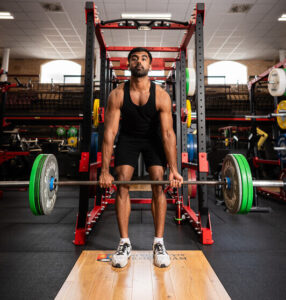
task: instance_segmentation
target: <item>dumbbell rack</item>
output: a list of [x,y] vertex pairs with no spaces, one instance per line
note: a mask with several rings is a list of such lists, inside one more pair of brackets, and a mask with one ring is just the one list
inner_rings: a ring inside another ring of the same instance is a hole
[[[180,47],[145,47],[152,52],[179,52],[176,60],[175,81],[176,79],[175,90],[176,118],[177,152],[178,170],[183,176],[184,181],[188,181],[188,169],[193,166],[188,162],[187,145],[187,126],[185,118],[186,104],[186,50],[191,38],[195,34],[196,62],[196,101],[197,113],[196,117],[198,137],[198,161],[197,166],[198,180],[203,181],[207,179],[208,167],[206,148],[205,102],[204,79],[204,54],[203,35],[204,15],[205,11],[203,3],[197,3],[190,22],[182,23],[168,21],[168,25],[163,22],[158,26],[152,23],[150,27],[155,30],[168,30],[173,29],[182,30],[186,32]],[[90,166],[90,141],[92,126],[92,119],[91,115],[93,99],[94,51],[96,36],[100,49],[101,68],[100,73],[100,105],[98,113],[99,119],[98,131],[99,135],[98,149],[101,149],[104,129],[104,112],[106,108],[108,95],[112,88],[112,69],[109,64],[112,59],[108,57],[107,51],[129,51],[134,47],[107,47],[101,29],[139,29],[135,22],[129,25],[128,21],[116,20],[100,22],[94,2],[86,2],[85,10],[87,30],[86,35],[85,85],[84,94],[84,115],[80,130],[80,147],[81,157],[79,167],[79,179],[85,181],[92,177],[99,177],[101,162],[101,153],[97,152],[97,161]],[[199,235],[202,244],[213,244],[212,231],[208,206],[207,185],[198,185],[198,211],[196,212],[191,208],[187,185],[177,191],[173,191],[168,187],[164,190],[171,195],[167,202],[176,204],[177,210],[175,219],[178,224],[182,223],[184,216],[191,224]],[[109,203],[115,203],[111,196],[116,187],[112,187],[110,190],[96,189],[96,195],[93,209],[88,211],[89,190],[87,186],[80,186],[79,201],[79,207],[76,225],[74,244],[79,245],[85,244],[86,236],[97,221],[99,216]],[[131,203],[151,203],[151,199],[131,199]]]
[[[286,59],[268,69],[264,72],[256,77],[248,83],[249,94],[250,106],[250,111],[252,115],[255,115],[255,85],[260,81],[268,81],[268,76],[271,71],[276,68],[286,68]],[[261,163],[262,164],[279,165],[282,171],[283,166],[282,165],[281,160],[263,160],[258,157],[258,151],[257,144],[253,137],[250,146],[251,151],[250,155],[252,156],[254,169],[257,180],[258,178],[258,171],[257,169]],[[259,187],[255,189],[254,200],[254,206],[252,211],[264,211],[268,212],[269,208],[258,207],[258,200],[256,191],[265,196],[269,196],[275,199],[279,200],[286,201],[285,197],[280,193],[270,190],[267,188]],[[251,118],[251,132],[254,138],[256,136],[256,120]],[[280,130],[275,123],[274,132],[274,137],[276,141],[280,134]],[[278,97],[274,97],[274,105],[273,110],[275,111],[279,102]]]

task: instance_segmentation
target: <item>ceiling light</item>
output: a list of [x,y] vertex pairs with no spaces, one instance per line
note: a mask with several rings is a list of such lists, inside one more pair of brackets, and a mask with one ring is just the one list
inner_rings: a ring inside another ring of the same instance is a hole
[[121,16],[122,19],[141,19],[154,20],[152,19],[159,20],[166,19],[170,20],[171,18],[171,13],[160,13],[156,14],[150,13],[122,13]]
[[278,18],[278,21],[286,21],[286,14],[282,14],[281,17]]
[[151,30],[151,27],[142,25],[140,26],[138,26],[138,30],[144,31],[148,31]]
[[12,16],[10,12],[0,12],[0,19],[14,19],[13,14]]

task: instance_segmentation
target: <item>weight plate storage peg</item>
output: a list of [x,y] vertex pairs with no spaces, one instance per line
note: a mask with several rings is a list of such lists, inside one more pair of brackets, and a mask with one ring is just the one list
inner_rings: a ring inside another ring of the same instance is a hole
[[286,96],[286,73],[285,71],[286,69],[280,68],[275,68],[269,73],[268,80],[268,90],[271,96]]
[[47,215],[51,213],[55,205],[58,187],[53,184],[54,182],[58,181],[59,175],[58,166],[56,158],[53,154],[40,154],[36,159],[33,165],[30,179],[29,188],[29,197],[30,207],[32,211],[35,215]]
[[196,91],[196,73],[195,68],[186,68],[186,95],[189,96],[194,96]]

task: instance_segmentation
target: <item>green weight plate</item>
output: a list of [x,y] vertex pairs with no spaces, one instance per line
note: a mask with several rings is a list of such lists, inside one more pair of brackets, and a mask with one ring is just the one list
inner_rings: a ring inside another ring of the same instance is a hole
[[246,209],[248,200],[248,195],[249,191],[248,184],[248,180],[244,164],[241,159],[239,155],[235,154],[234,155],[234,156],[238,163],[240,169],[242,185],[242,202],[241,207],[238,213],[241,214],[242,214],[246,213]]
[[58,165],[56,157],[52,154],[48,154],[46,155],[45,156],[45,160],[43,161],[43,165],[40,171],[39,182],[39,201],[42,213],[42,214],[47,215],[49,215],[52,211],[54,207],[56,201],[57,191],[58,187],[56,186],[51,192],[50,187],[50,183],[52,176],[57,182],[59,178]]
[[190,69],[186,68],[186,95],[188,95],[189,87],[189,80],[190,82],[189,77],[189,70]]
[[58,127],[56,131],[56,132],[59,137],[63,137],[66,133],[66,132],[65,128],[61,127]]
[[35,195],[35,189],[37,178],[37,173],[39,166],[40,162],[44,155],[42,154],[41,154],[37,156],[33,164],[30,177],[29,186],[29,202],[30,208],[31,210],[34,215],[40,215],[40,210],[37,203],[38,203],[37,198],[36,200],[37,195]]
[[248,195],[248,200],[246,209],[246,213],[248,213],[250,210],[252,206],[253,202],[253,188],[252,175],[250,167],[247,160],[244,156],[240,154],[240,157],[242,161],[243,161],[247,176],[248,180],[248,186],[249,190]]
[[223,162],[221,174],[222,180],[225,181],[228,177],[230,181],[230,187],[225,186],[225,184],[222,188],[222,192],[225,203],[227,208],[228,208],[229,212],[234,214],[239,212],[241,206],[242,200],[242,184],[240,170],[238,163],[234,156],[230,154],[227,154]]
[[68,137],[76,137],[78,132],[77,128],[74,127],[70,127],[67,132]]
[[44,163],[46,159],[47,155],[44,154],[39,163],[37,170],[35,181],[35,202],[38,208],[39,214],[42,215],[43,215],[43,212],[40,200],[40,189],[41,183],[40,185],[41,178],[41,174]]

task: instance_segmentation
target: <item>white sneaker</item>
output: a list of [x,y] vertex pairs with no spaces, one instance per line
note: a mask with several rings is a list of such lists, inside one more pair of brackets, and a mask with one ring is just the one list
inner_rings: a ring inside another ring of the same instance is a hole
[[118,268],[122,268],[126,266],[128,262],[128,260],[131,254],[131,248],[132,250],[131,244],[127,243],[123,243],[125,244],[119,244],[119,245],[114,255],[113,253],[112,260],[112,266]]
[[164,244],[160,243],[155,243],[157,244],[153,244],[153,255],[154,265],[160,268],[164,268],[169,266],[170,264],[170,258],[165,248]]

